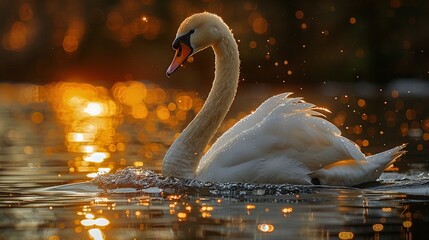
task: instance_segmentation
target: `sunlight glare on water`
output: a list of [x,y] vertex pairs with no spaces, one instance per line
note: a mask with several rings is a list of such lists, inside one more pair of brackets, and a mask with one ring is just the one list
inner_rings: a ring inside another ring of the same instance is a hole
[[[327,238],[352,239],[363,236],[402,236],[409,239],[425,220],[426,207],[403,194],[367,193],[354,189],[309,189],[296,186],[269,186],[203,183],[167,180],[154,173],[155,178],[150,180],[145,169],[159,170],[162,156],[174,138],[205,102],[196,93],[161,88],[148,82],[129,81],[116,83],[111,89],[79,83],[54,83],[42,86],[32,85],[1,85],[2,108],[7,112],[8,129],[4,136],[9,146],[8,151],[21,153],[8,155],[17,162],[29,161],[19,170],[24,176],[2,176],[2,183],[9,189],[20,187],[31,187],[49,180],[59,185],[62,179],[72,179],[74,173],[81,180],[95,178],[101,173],[111,173],[105,176],[112,188],[106,187],[108,193],[102,193],[91,183],[59,186],[57,192],[48,191],[25,193],[0,193],[1,206],[11,210],[21,222],[9,227],[28,225],[28,217],[32,217],[32,226],[46,225],[48,221],[55,222],[54,231],[47,235],[46,239],[65,238],[77,236],[81,239],[108,239],[112,237],[165,239],[202,237],[257,238],[276,239],[280,237],[303,236],[310,240],[322,236]],[[365,140],[377,141],[368,137],[366,129],[373,128],[370,118],[384,119],[366,110],[365,120],[361,118],[363,113],[356,113],[357,122],[350,122],[355,114],[342,108],[346,104],[368,110],[370,99],[356,98],[343,95],[338,102],[340,108],[330,107],[335,124],[350,126],[346,130],[362,139],[360,143],[365,148]],[[422,193],[426,183],[427,174],[417,171],[405,176],[398,172],[404,168],[399,166],[383,177],[384,182],[393,178],[415,181],[416,193]],[[225,131],[244,116],[247,112],[240,112],[224,121],[220,131]],[[127,166],[144,167],[133,171],[133,175],[114,176],[115,170]],[[14,100],[6,98],[8,92],[14,92],[21,97],[18,108]],[[28,228],[14,232],[18,236],[34,231]],[[142,185],[149,193],[140,192],[138,184],[145,183],[145,177],[148,182]],[[37,218],[26,209],[38,208]],[[34,136],[41,137],[33,141],[45,144],[40,146],[31,141]],[[24,131],[43,131],[37,134],[25,134]],[[46,175],[50,170],[55,174],[49,179]],[[29,183],[29,179],[43,179],[35,183]],[[425,120],[421,130],[426,133]],[[56,126],[60,131],[45,126]],[[59,221],[55,216],[63,216]]]
[[[174,138],[173,137],[192,116],[199,111],[204,101],[194,92],[187,92],[163,89],[153,84],[130,80],[125,82],[117,82],[110,89],[100,86],[95,86],[84,83],[58,82],[45,85],[20,85],[0,84],[0,95],[4,103],[13,102],[12,98],[7,98],[14,93],[20,98],[15,100],[24,104],[42,104],[47,103],[53,110],[58,123],[63,126],[67,150],[75,155],[74,159],[69,162],[69,173],[85,173],[90,179],[100,173],[104,173],[122,166],[130,165],[141,166],[147,161],[155,169],[159,168],[159,162],[152,161],[159,158]],[[135,119],[135,124],[139,126],[138,131],[133,134],[128,131],[119,130],[126,119]],[[30,117],[32,122],[41,125],[46,117],[42,111],[34,111]],[[134,153],[126,157],[122,156],[129,146]],[[112,160],[117,158],[121,156],[120,161]],[[153,136],[156,131],[158,136]],[[139,142],[135,144],[134,139]]]

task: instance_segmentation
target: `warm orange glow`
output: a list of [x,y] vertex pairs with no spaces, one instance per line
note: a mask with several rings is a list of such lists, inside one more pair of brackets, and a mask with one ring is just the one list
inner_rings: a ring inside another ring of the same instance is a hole
[[78,18],[73,18],[68,24],[68,28],[65,34],[63,41],[63,48],[66,53],[70,54],[74,54],[77,50],[79,47],[80,42],[82,37],[83,37],[85,29],[85,25],[83,20]]
[[249,43],[249,47],[253,49],[257,47],[257,43],[254,41],[250,41]]
[[123,18],[121,14],[117,12],[113,11],[115,12],[111,12],[107,15],[106,24],[107,28],[112,31],[116,31],[119,29],[120,29],[123,24]]
[[295,15],[296,19],[300,19],[299,20],[304,18],[304,12],[301,10],[299,10],[295,12]]
[[95,240],[104,240],[105,238],[104,239],[104,234],[102,232],[99,228],[93,228],[88,230],[88,233],[91,238]]
[[32,19],[33,17],[33,11],[31,5],[27,3],[23,3],[20,7],[19,12],[19,17],[21,21],[28,21]]
[[364,108],[366,105],[366,101],[363,99],[359,99],[358,102],[357,101],[359,107]]
[[375,232],[379,232],[383,230],[384,228],[383,224],[374,224],[372,227],[372,228]]
[[412,226],[412,222],[408,220],[407,220],[403,222],[402,225],[407,228],[410,228]]
[[246,207],[247,210],[252,210],[256,208],[256,206],[252,204],[247,204]]
[[349,240],[354,238],[354,236],[353,232],[340,232],[338,235],[339,239],[344,240]]
[[89,227],[87,226],[93,226],[95,224],[93,219],[84,219],[80,221],[81,225]]
[[84,153],[92,153],[94,152],[96,148],[95,146],[88,145],[86,146],[81,146],[81,150],[80,151]]
[[83,157],[84,160],[88,162],[92,162],[99,163],[103,162],[105,159],[110,157],[110,154],[106,152],[94,152],[88,155]]
[[180,219],[178,220],[182,220],[186,219],[187,215],[186,213],[182,212],[181,212],[177,214],[177,217]]
[[110,224],[110,221],[108,219],[104,218],[98,218],[94,220],[94,224],[97,226],[104,227]]
[[182,110],[187,111],[191,109],[193,104],[193,101],[191,97],[187,95],[181,95],[183,96],[179,96],[176,98],[176,102],[178,109]]
[[70,142],[90,142],[94,141],[94,135],[91,133],[85,133],[71,132],[67,134],[67,140]]
[[396,90],[392,90],[391,95],[393,98],[398,98],[399,96],[399,92]]
[[203,212],[204,211],[213,211],[214,209],[214,207],[210,206],[204,206],[199,210]]
[[101,115],[103,111],[103,107],[101,103],[95,102],[89,102],[86,106],[84,110],[83,111],[88,114],[92,116],[97,116]]
[[349,19],[349,23],[351,24],[355,24],[357,22],[356,18],[352,17]]
[[24,147],[24,152],[26,155],[30,155],[33,154],[33,147],[29,146],[25,146],[27,147]]
[[259,224],[258,226],[258,230],[265,233],[269,233],[274,231],[274,226],[271,224]]
[[31,115],[31,119],[33,123],[37,124],[41,124],[43,122],[44,118],[43,114],[39,112],[33,112]]
[[269,45],[276,45],[277,41],[275,37],[270,37],[267,41]]
[[293,208],[291,207],[286,207],[288,208],[283,208],[282,211],[284,214],[291,213],[293,212]]
[[68,35],[70,36],[66,36],[63,41],[63,49],[68,53],[72,53],[76,51],[78,49],[79,45],[79,41],[77,37],[72,35]]
[[161,120],[165,120],[169,119],[170,115],[170,111],[164,106],[159,106],[156,111],[156,113],[159,119]]
[[[9,91],[12,97],[16,95],[23,96],[23,103],[29,103],[45,101],[51,105],[60,124],[64,126],[66,145],[68,151],[82,154],[71,161],[68,169],[70,173],[84,173],[91,178],[127,164],[127,159],[123,158],[112,158],[109,162],[105,160],[110,158],[112,153],[123,152],[127,150],[127,145],[131,138],[130,134],[122,132],[118,133],[117,127],[123,122],[125,117],[129,117],[142,124],[136,135],[138,141],[142,143],[142,149],[138,150],[137,154],[145,159],[153,159],[162,157],[166,145],[171,143],[171,138],[165,138],[165,142],[152,142],[147,137],[149,133],[162,132],[165,126],[169,129],[181,129],[191,115],[200,110],[205,101],[194,92],[186,92],[174,90],[163,89],[155,85],[132,80],[118,82],[110,89],[83,83],[63,82],[52,83],[44,86],[25,86],[25,94],[16,94],[9,89],[13,88],[7,84],[1,84],[0,92],[3,99]],[[73,20],[69,27],[68,34],[74,34],[81,37],[84,26],[78,21]],[[30,116],[31,121],[36,124],[42,124],[44,120],[44,113],[35,110]],[[145,161],[129,161],[136,166],[143,166]],[[53,148],[46,148],[46,152],[53,152]],[[30,150],[25,152],[30,155]],[[143,122],[138,119],[145,119]]]
[[252,28],[255,33],[259,34],[263,34],[267,32],[268,28],[268,23],[266,19],[262,17],[257,17],[257,18],[253,20],[252,24]]
[[422,137],[424,141],[429,141],[429,133],[424,133]]
[[136,167],[143,167],[144,165],[145,164],[141,161],[137,161],[132,164]]
[[110,172],[111,170],[111,168],[107,168],[109,167],[105,168],[98,168],[98,174],[105,174]]
[[17,51],[19,51],[23,49],[27,45],[28,31],[27,25],[20,21],[16,21],[12,26],[9,32],[10,33],[5,34],[4,38],[3,39],[3,45],[6,50]]
[[383,210],[382,211],[387,213],[392,212],[392,208],[390,207],[385,207],[381,209]]
[[406,112],[406,118],[409,120],[414,120],[416,117],[416,110],[412,109],[407,109]]

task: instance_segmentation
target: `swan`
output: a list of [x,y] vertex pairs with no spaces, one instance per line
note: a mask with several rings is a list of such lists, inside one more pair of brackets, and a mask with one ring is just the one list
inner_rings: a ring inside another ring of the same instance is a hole
[[218,139],[204,155],[204,150],[224,119],[235,97],[238,85],[240,64],[238,47],[231,31],[219,16],[211,13],[204,12],[192,15],[184,20],[179,27],[173,45],[175,55],[165,74],[169,77],[191,56],[209,47],[213,49],[215,56],[215,77],[209,94],[205,103],[200,111],[169,148],[163,160],[162,171],[163,176],[179,177],[206,181],[229,182],[313,184],[352,186],[378,179],[384,169],[404,153],[405,144],[371,156],[365,156],[357,145],[343,136],[338,128],[324,118],[323,110],[310,103],[306,103],[302,98],[291,97],[291,93],[285,93],[274,96],[262,103],[255,111],[238,122]]

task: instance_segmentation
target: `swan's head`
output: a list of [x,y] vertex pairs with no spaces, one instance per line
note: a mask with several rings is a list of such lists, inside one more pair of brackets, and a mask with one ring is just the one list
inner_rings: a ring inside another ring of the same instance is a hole
[[184,20],[177,31],[176,38],[173,42],[172,47],[176,52],[172,62],[166,72],[167,76],[169,76],[174,72],[192,55],[202,50],[219,42],[230,31],[226,25],[220,17],[214,14],[205,12],[203,13],[199,13],[192,15]]

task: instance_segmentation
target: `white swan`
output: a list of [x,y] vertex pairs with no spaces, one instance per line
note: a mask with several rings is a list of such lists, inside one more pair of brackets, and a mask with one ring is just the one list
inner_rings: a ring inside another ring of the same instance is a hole
[[312,184],[341,185],[350,186],[376,180],[387,166],[404,153],[405,144],[392,149],[372,156],[366,157],[353,142],[341,136],[340,130],[322,117],[323,115],[315,105],[305,102],[300,98],[290,98],[290,93],[285,93],[269,98],[253,113],[241,120],[219,138],[203,157],[204,150],[222,122],[234,99],[238,85],[240,60],[237,45],[230,30],[220,17],[206,12],[193,15],[184,20],[178,30],[173,46],[176,51],[175,56],[167,71],[169,77],[190,56],[208,47],[212,47],[215,54],[215,78],[209,95],[202,109],[171,146],[164,158],[162,170],[164,176],[191,178],[204,181]]

